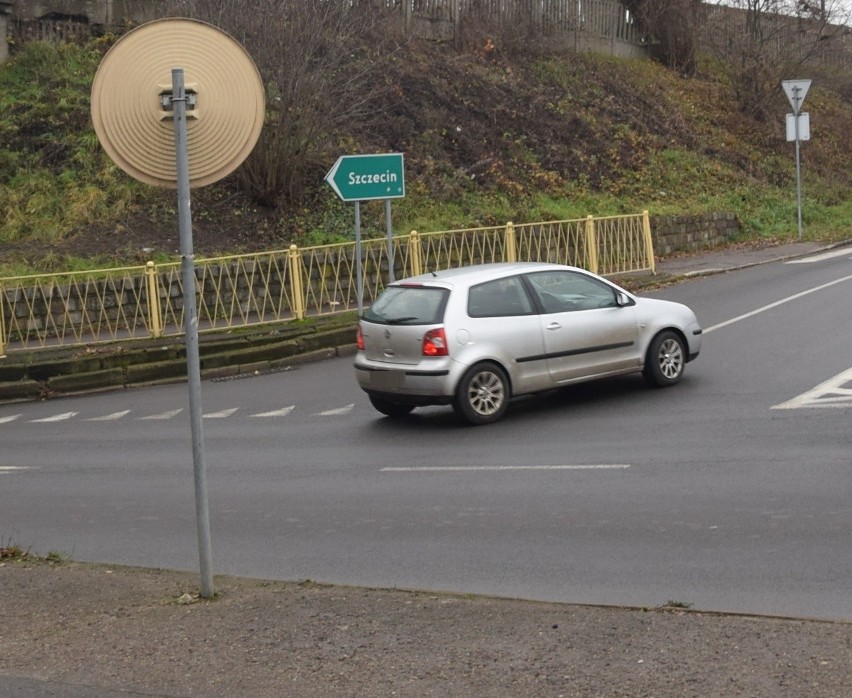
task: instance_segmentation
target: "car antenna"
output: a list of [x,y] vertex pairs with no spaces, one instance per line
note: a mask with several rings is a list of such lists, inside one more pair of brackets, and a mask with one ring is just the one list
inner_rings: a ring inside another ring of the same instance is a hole
[[430,274],[431,273],[433,277],[437,277],[437,274],[435,270],[433,269],[434,270],[430,270]]

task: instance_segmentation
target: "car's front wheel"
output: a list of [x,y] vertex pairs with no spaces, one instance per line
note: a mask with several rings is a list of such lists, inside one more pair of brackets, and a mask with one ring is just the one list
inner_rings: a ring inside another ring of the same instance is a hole
[[648,384],[657,387],[665,387],[677,383],[682,377],[686,361],[686,352],[683,340],[678,334],[669,329],[660,333],[652,340],[647,353],[643,375]]
[[398,418],[406,416],[414,409],[413,405],[398,403],[375,396],[369,394],[369,399],[372,405],[376,410],[385,415],[392,418]]
[[510,395],[509,383],[506,373],[496,364],[485,362],[473,366],[465,373],[458,386],[453,404],[454,410],[465,421],[473,425],[481,425],[497,421],[503,416],[507,408]]

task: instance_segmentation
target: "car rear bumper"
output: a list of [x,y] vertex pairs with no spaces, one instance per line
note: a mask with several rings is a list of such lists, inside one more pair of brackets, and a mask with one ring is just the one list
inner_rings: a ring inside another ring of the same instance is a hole
[[371,361],[358,354],[354,363],[356,378],[360,386],[365,392],[396,402],[419,405],[432,404],[447,404],[452,401],[456,385],[464,368],[450,359],[431,364],[405,365]]

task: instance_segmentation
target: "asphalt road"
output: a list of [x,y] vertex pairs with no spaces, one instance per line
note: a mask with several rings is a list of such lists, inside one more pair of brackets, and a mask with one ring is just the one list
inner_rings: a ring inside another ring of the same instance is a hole
[[[290,372],[204,384],[205,432],[215,573],[369,586],[448,590],[554,601],[655,606],[673,601],[704,609],[852,620],[852,488],[849,417],[852,412],[852,268],[848,253],[813,262],[768,265],[689,281],[653,294],[690,304],[706,329],[703,352],[678,387],[653,391],[633,377],[576,387],[515,403],[504,422],[481,428],[460,427],[449,408],[418,409],[409,420],[394,422],[375,413],[356,386],[348,358],[302,366]],[[198,569],[187,387],[180,385],[0,407],[0,538],[43,553],[55,550],[77,559],[179,569]]]

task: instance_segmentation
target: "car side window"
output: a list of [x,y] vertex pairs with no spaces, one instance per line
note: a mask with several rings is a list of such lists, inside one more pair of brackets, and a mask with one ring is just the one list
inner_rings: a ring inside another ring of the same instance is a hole
[[613,307],[618,306],[615,290],[601,281],[578,272],[556,270],[531,273],[527,277],[545,314]]
[[468,296],[468,315],[475,318],[488,317],[503,317],[533,314],[534,310],[530,299],[519,276],[509,278],[486,282],[470,288]]

